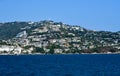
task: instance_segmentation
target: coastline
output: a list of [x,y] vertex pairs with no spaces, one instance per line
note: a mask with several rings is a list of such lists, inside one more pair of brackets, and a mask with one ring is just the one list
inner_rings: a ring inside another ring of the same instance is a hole
[[66,53],[58,54],[43,54],[39,53],[36,53],[32,54],[0,54],[0,56],[4,55],[4,56],[9,55],[13,56],[12,55],[18,56],[21,55],[19,56],[24,55],[103,55],[101,54],[105,55],[118,54],[120,54],[120,53],[79,53],[81,54],[77,53],[72,53],[64,54]]

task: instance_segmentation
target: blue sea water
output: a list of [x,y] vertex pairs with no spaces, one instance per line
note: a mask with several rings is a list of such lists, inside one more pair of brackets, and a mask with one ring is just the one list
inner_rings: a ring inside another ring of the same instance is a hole
[[95,54],[97,55],[90,54],[87,54],[83,55],[22,55],[16,56],[18,55],[12,55],[0,56],[0,76],[120,76],[120,55],[118,54],[108,54],[110,55],[104,54]]

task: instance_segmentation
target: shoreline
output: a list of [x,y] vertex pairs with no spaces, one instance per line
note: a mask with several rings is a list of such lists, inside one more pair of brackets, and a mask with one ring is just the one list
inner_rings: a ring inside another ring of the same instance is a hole
[[116,54],[120,54],[120,53],[85,53],[77,54],[79,53],[74,53],[64,54],[66,53],[60,54],[46,54],[36,53],[34,54],[0,54],[0,57],[2,55],[6,56],[7,55],[12,55],[10,56],[15,55],[15,56],[24,55],[103,55],[101,54],[105,55]]

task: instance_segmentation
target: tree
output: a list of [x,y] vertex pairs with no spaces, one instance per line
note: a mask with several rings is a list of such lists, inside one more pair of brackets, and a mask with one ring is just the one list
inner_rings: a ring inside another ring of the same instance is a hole
[[49,53],[52,54],[54,54],[54,49],[50,49]]
[[35,52],[41,53],[45,53],[44,49],[39,47],[35,47]]

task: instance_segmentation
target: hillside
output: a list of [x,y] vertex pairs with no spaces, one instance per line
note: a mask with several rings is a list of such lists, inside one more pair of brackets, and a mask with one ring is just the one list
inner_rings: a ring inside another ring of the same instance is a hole
[[[52,53],[50,54],[57,53],[94,53],[92,52],[100,53],[115,52],[119,52],[120,50],[120,32],[116,32],[100,31],[95,31],[86,29],[76,25],[72,25],[64,24],[61,22],[56,22],[49,20],[43,20],[45,21],[33,22],[16,22],[0,23],[0,39],[3,40],[10,40],[5,42],[7,43],[5,44],[13,45],[15,46],[16,44],[20,46],[22,49],[22,53],[26,53],[24,52],[31,53],[37,53],[35,52],[42,53]],[[32,51],[28,52],[28,51],[31,47],[32,49]]]

